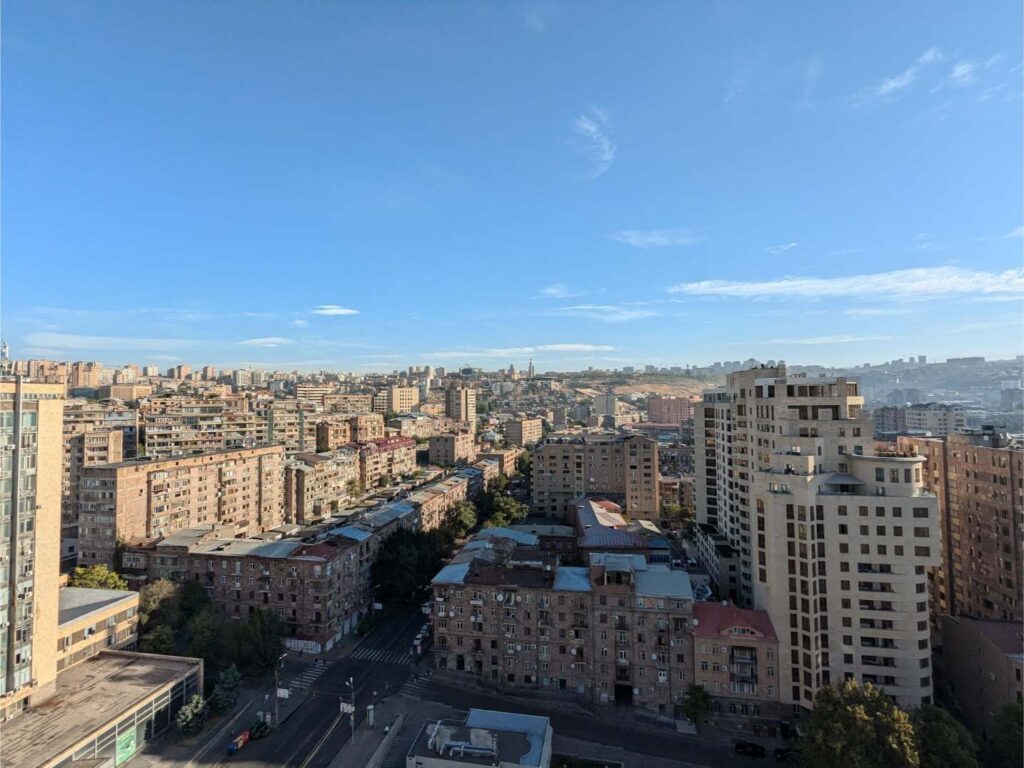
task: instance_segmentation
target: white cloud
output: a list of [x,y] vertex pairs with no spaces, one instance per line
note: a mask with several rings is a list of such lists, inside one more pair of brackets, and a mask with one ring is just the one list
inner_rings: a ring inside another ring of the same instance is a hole
[[244,340],[237,343],[241,344],[239,345],[271,348],[293,344],[293,340],[282,337],[261,337]]
[[924,251],[932,251],[941,250],[941,247],[934,242],[930,234],[926,233],[917,233],[912,240],[912,246],[915,250]]
[[576,295],[568,289],[566,285],[559,283],[543,287],[539,293],[540,298],[567,298]]
[[176,351],[197,346],[201,343],[195,340],[183,339],[127,337],[96,336],[48,332],[28,333],[26,340],[30,346],[54,348],[61,350],[147,350],[158,351],[163,350]]
[[619,323],[656,316],[657,311],[626,305],[615,305],[586,304],[560,307],[553,311],[559,314],[612,323]]
[[949,79],[952,84],[959,87],[965,87],[974,83],[977,77],[978,66],[974,61],[964,60],[955,64],[950,72]]
[[609,135],[608,128],[609,119],[606,113],[596,108],[592,108],[589,114],[582,114],[573,121],[573,132],[583,140],[585,152],[591,163],[589,178],[596,179],[605,173],[611,166],[616,158],[617,147]]
[[825,345],[887,340],[889,336],[865,336],[843,335],[833,335],[829,336],[786,338],[771,339],[760,343],[768,345]]
[[926,299],[961,294],[1024,294],[1024,267],[998,272],[989,272],[947,266],[943,267],[919,268],[833,278],[789,277],[766,281],[743,281],[709,280],[679,284],[668,288],[668,292],[698,296],[715,296],[752,299],[851,297],[874,299]]
[[853,308],[845,310],[843,314],[854,317],[876,317],[911,314],[911,310],[904,308],[884,308],[871,307],[867,308]]
[[310,324],[306,319],[296,318],[289,322],[290,325],[296,327],[306,327]]
[[923,52],[914,63],[895,75],[889,76],[876,85],[861,92],[854,97],[854,104],[863,104],[873,101],[893,101],[912,86],[923,68],[942,59],[942,53],[936,48],[932,47]]
[[495,358],[504,359],[527,356],[548,352],[557,352],[580,353],[614,351],[615,347],[609,345],[581,343],[555,343],[530,346],[499,348],[471,348],[459,350],[438,351],[427,353],[421,357],[433,359],[446,359],[468,360],[482,358]]
[[797,248],[798,244],[797,242],[791,242],[789,243],[774,245],[765,248],[765,251],[770,254],[776,255],[784,253],[793,249]]
[[310,312],[315,315],[328,316],[342,316],[355,315],[359,314],[359,310],[344,307],[337,305],[330,304],[326,305],[319,305]]
[[643,249],[679,246],[689,246],[701,242],[702,238],[693,234],[690,230],[682,228],[674,229],[660,229],[644,230],[632,229],[620,230],[611,235],[612,239],[630,246]]
[[1007,233],[1006,238],[1024,238],[1024,226],[1019,226]]

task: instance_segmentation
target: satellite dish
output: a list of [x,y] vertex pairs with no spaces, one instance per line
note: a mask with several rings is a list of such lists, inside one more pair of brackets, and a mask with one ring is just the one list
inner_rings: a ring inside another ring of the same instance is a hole
[[502,593],[498,593],[496,597],[497,601],[502,603],[505,599],[505,595]]
[[639,695],[640,691],[639,688],[633,688],[633,694],[635,695]]
[[692,624],[693,626],[697,626],[699,623],[699,619],[695,618],[692,619]]

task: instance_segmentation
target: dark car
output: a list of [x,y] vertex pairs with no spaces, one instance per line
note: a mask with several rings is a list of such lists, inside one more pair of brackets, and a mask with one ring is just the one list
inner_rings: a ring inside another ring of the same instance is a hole
[[800,754],[796,749],[787,747],[785,748],[776,748],[774,751],[774,757],[777,762],[787,762],[794,763],[798,761]]
[[739,741],[735,743],[735,752],[740,755],[750,756],[756,758],[763,758],[766,754],[765,748],[758,744],[751,742]]

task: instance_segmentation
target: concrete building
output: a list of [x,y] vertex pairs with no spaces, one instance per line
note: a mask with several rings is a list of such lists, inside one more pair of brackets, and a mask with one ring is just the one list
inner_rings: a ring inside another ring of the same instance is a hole
[[[871,420],[864,417],[858,382],[844,378],[788,375],[783,365],[730,373],[725,387],[708,392],[696,417],[695,434],[705,437],[704,451],[697,451],[698,521],[716,531],[739,554],[739,587],[734,596],[737,603],[767,611],[779,633],[780,657],[788,661],[780,680],[782,703],[808,709],[820,687],[849,676],[876,685],[908,709],[932,701],[928,612],[928,569],[940,562],[938,499],[923,486],[921,455],[874,449]],[[705,558],[715,553],[707,547],[699,549]]]
[[548,436],[535,446],[532,452],[532,483],[534,511],[539,514],[550,514],[569,519],[574,499],[582,495],[599,495],[621,503],[627,515],[634,517],[656,517],[660,509],[660,498],[658,486],[658,442],[642,436],[606,433],[574,434],[556,434]]
[[445,467],[464,465],[475,461],[475,446],[474,437],[469,431],[452,434],[443,434],[430,437],[428,454],[430,463]]
[[353,447],[359,452],[361,488],[365,490],[376,487],[386,481],[392,481],[414,472],[416,468],[416,442],[408,438],[396,437],[394,438],[383,438],[353,443]]
[[621,404],[616,395],[611,392],[604,394],[598,395],[594,398],[593,413],[599,416],[615,416],[619,414],[621,409]]
[[982,745],[990,743],[994,730],[994,720],[1004,706],[1024,701],[1022,677],[1024,673],[1024,643],[1020,621],[998,621],[978,620],[957,616],[945,616],[942,621],[942,637],[944,664],[942,671],[943,685],[948,695],[956,702],[959,715]]
[[323,405],[327,410],[337,412],[355,414],[369,414],[372,410],[372,395],[368,394],[348,393],[337,393],[323,396]]
[[64,421],[64,448],[62,486],[61,532],[61,559],[76,559],[78,550],[78,502],[81,471],[85,467],[102,464],[119,462],[124,459],[123,444],[124,435],[121,430],[107,427],[98,428],[87,428],[85,422],[72,422]]
[[419,403],[419,387],[411,386],[389,386],[386,391],[387,396],[386,403],[386,412],[391,413],[406,413],[412,411]]
[[694,683],[703,687],[712,696],[713,710],[718,716],[762,719],[772,726],[783,716],[780,705],[781,670],[778,638],[767,612],[739,608],[732,604],[711,602],[695,602],[693,609]]
[[538,418],[511,419],[504,423],[504,432],[507,441],[515,446],[524,448],[536,444],[543,436],[543,420]]
[[325,404],[325,396],[332,395],[335,389],[333,385],[325,383],[311,382],[300,382],[295,384],[295,395],[296,399],[309,401],[323,405]]
[[83,468],[79,496],[79,562],[87,565],[97,563],[111,564],[115,547],[119,541],[134,543],[155,538],[180,529],[206,523],[232,525],[238,535],[249,535],[278,526],[283,522],[284,505],[283,482],[284,451],[282,446],[267,446],[251,449],[225,450],[194,456],[154,461],[133,461]]
[[938,437],[944,437],[956,432],[963,432],[966,428],[966,410],[961,404],[925,403],[923,404],[913,404],[905,408],[905,417],[907,430],[914,433],[925,434]]
[[329,453],[309,453],[295,454],[285,463],[284,486],[284,518],[287,523],[306,525],[323,519],[336,512],[359,491],[360,475],[359,453],[353,449],[343,448]]
[[[58,584],[60,551],[63,405],[64,385],[32,383],[20,379],[0,381],[0,534],[0,632],[0,722],[53,696],[56,688],[58,632]],[[5,727],[5,744],[11,738]]]
[[139,614],[139,592],[126,590],[93,589],[73,587],[62,587],[59,592],[57,662],[58,673],[107,649],[119,650],[135,648],[138,638]]
[[488,451],[477,454],[478,460],[496,460],[499,464],[499,473],[509,478],[517,472],[517,463],[519,456],[525,453],[523,449],[516,447],[502,449],[492,449]]
[[445,392],[445,416],[468,424],[471,430],[475,432],[476,426],[476,392],[474,388],[461,385],[452,385]]
[[377,413],[368,413],[350,414],[332,413],[321,419],[316,426],[316,448],[319,453],[336,450],[352,442],[361,442],[385,438],[385,423],[382,415]]
[[497,529],[473,538],[432,581],[431,619],[435,638],[435,662],[439,668],[467,674],[501,689],[534,690],[603,705],[628,704],[652,716],[679,719],[686,690],[693,681],[690,623],[694,601],[686,573],[647,563],[642,556],[600,553],[591,556],[589,567],[560,566],[557,554],[540,550],[537,536],[520,531]]
[[551,761],[553,732],[547,717],[488,710],[470,709],[464,721],[426,721],[409,749],[405,759],[405,768],[462,768],[469,766],[512,768],[549,768]]
[[899,450],[925,455],[925,487],[938,496],[944,526],[941,568],[937,572],[937,612],[991,620],[1024,621],[1021,593],[1024,582],[1024,567],[1022,517],[1024,513],[1024,447],[993,427],[951,436],[945,439],[899,437]]
[[675,397],[656,395],[651,395],[647,400],[648,420],[654,423],[665,424],[678,424],[693,417],[695,407],[701,400],[687,397]]

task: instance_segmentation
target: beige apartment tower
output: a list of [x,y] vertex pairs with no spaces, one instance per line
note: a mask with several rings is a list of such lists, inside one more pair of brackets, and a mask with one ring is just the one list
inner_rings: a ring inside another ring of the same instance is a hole
[[[912,452],[877,450],[872,441],[872,421],[864,416],[858,382],[841,377],[810,377],[787,374],[784,366],[730,373],[725,387],[708,391],[696,415],[698,512],[703,537],[716,530],[739,561],[739,579],[729,595],[718,585],[721,597],[731,597],[741,604],[767,611],[779,635],[781,701],[798,708],[809,708],[818,689],[848,677],[874,684],[910,709],[933,700],[933,683],[930,662],[928,570],[940,562],[940,532],[937,497],[924,489],[921,457]],[[705,559],[716,549],[700,548]]]
[[468,423],[471,429],[475,431],[476,419],[476,389],[459,385],[454,385],[445,392],[445,415],[455,420]]
[[62,438],[64,385],[32,383],[19,379],[0,380],[0,525],[0,636],[0,722],[54,694],[57,672],[60,539],[62,482]]

